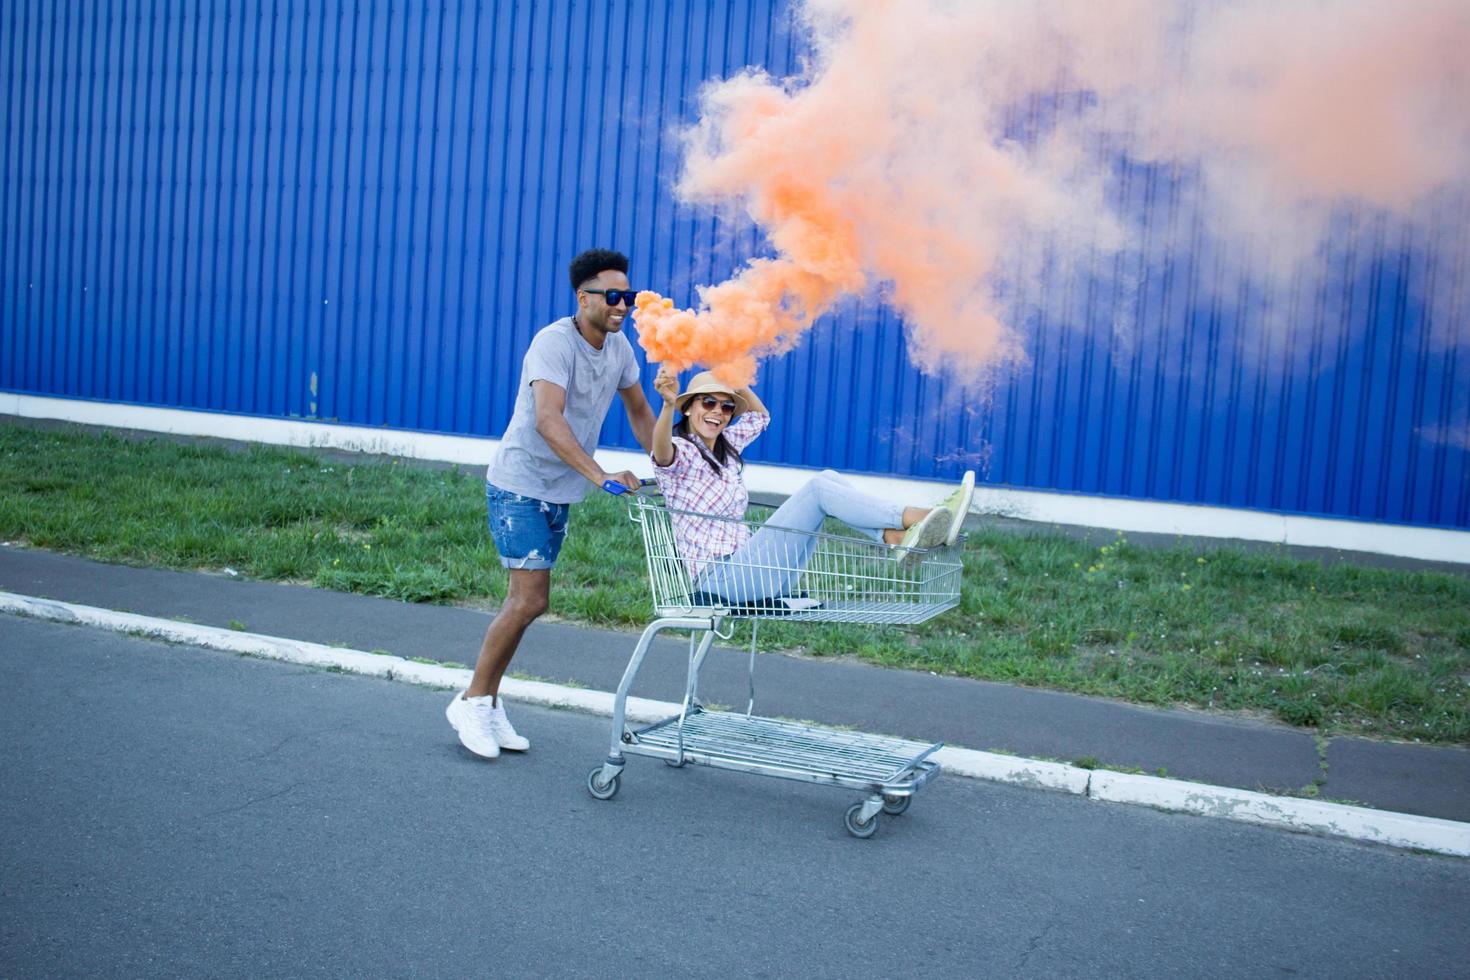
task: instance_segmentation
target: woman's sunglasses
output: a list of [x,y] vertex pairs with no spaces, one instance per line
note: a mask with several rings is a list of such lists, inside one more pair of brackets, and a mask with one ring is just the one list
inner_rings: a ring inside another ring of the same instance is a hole
[[725,414],[733,414],[736,407],[736,403],[729,400],[722,400],[706,394],[699,399],[701,406],[706,410],[712,410],[718,406]]
[[626,290],[610,289],[606,290],[589,288],[583,288],[583,292],[598,294],[603,296],[608,306],[617,306],[625,303],[630,308],[634,305],[636,297],[636,291],[630,289]]

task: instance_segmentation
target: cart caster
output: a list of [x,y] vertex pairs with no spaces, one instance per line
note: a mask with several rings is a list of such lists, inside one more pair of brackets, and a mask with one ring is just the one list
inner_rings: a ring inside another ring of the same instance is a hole
[[586,783],[589,793],[595,798],[601,800],[610,800],[616,795],[620,787],[620,774],[614,776],[606,782],[602,781],[603,766],[599,765],[590,772]]
[[684,768],[688,763],[687,759],[676,760],[672,759],[665,759],[664,764],[669,767],[674,768]]
[[871,816],[864,822],[860,822],[860,815],[865,805],[862,801],[850,806],[844,815],[844,822],[847,830],[852,836],[863,839],[873,836],[878,829],[879,819],[876,813]]
[[895,817],[905,812],[912,801],[912,795],[906,796],[884,795],[883,800],[882,812]]

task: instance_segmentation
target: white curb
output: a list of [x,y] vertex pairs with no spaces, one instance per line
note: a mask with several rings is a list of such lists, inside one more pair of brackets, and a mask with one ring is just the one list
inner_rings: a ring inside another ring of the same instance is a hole
[[[1030,788],[1060,791],[1105,802],[1126,803],[1462,857],[1470,857],[1470,824],[1420,816],[1105,770],[1086,770],[1066,764],[948,746],[931,757],[952,774]],[[161,640],[450,689],[468,686],[471,670],[423,663],[388,654],[374,654],[304,641],[191,624],[0,592],[0,612],[147,636]],[[614,694],[508,677],[501,690],[522,703],[580,710],[601,715],[612,714]],[[655,721],[679,711],[679,704],[629,697],[625,716],[632,721]]]
[[1010,784],[1029,788],[1059,791],[1077,795],[1087,795],[1090,772],[1068,764],[947,746],[931,756],[949,773]]
[[[374,654],[310,642],[179,622],[9,593],[0,591],[0,612],[94,627],[183,644],[344,671],[446,689],[462,689],[470,683],[472,673],[469,669],[417,662],[389,654]],[[612,715],[614,694],[508,677],[501,682],[506,695],[526,703]],[[630,697],[625,712],[629,720],[653,722],[679,710],[678,704]]]
[[1159,809],[1254,823],[1294,830],[1458,856],[1470,856],[1470,824],[1417,815],[1198,784],[1150,776],[1099,770],[1093,772],[1088,794],[1094,800],[1150,806]]

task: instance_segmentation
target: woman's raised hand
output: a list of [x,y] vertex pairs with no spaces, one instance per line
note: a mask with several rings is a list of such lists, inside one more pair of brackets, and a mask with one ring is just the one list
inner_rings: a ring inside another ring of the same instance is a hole
[[661,395],[666,405],[673,405],[677,396],[679,386],[677,374],[665,366],[661,366],[655,378],[654,385],[656,392]]

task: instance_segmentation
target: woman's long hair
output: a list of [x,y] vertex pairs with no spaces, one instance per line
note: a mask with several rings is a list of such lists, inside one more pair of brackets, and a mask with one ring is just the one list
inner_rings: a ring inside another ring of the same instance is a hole
[[[733,461],[738,468],[737,472],[743,471],[743,460],[740,454],[726,438],[723,428],[715,442],[712,453],[715,459],[703,451],[699,454],[717,474],[726,465]],[[704,445],[702,439],[689,432],[689,417],[686,412],[675,424],[672,431],[674,436],[682,438],[696,444],[696,448]],[[735,420],[732,416],[731,423]]]

